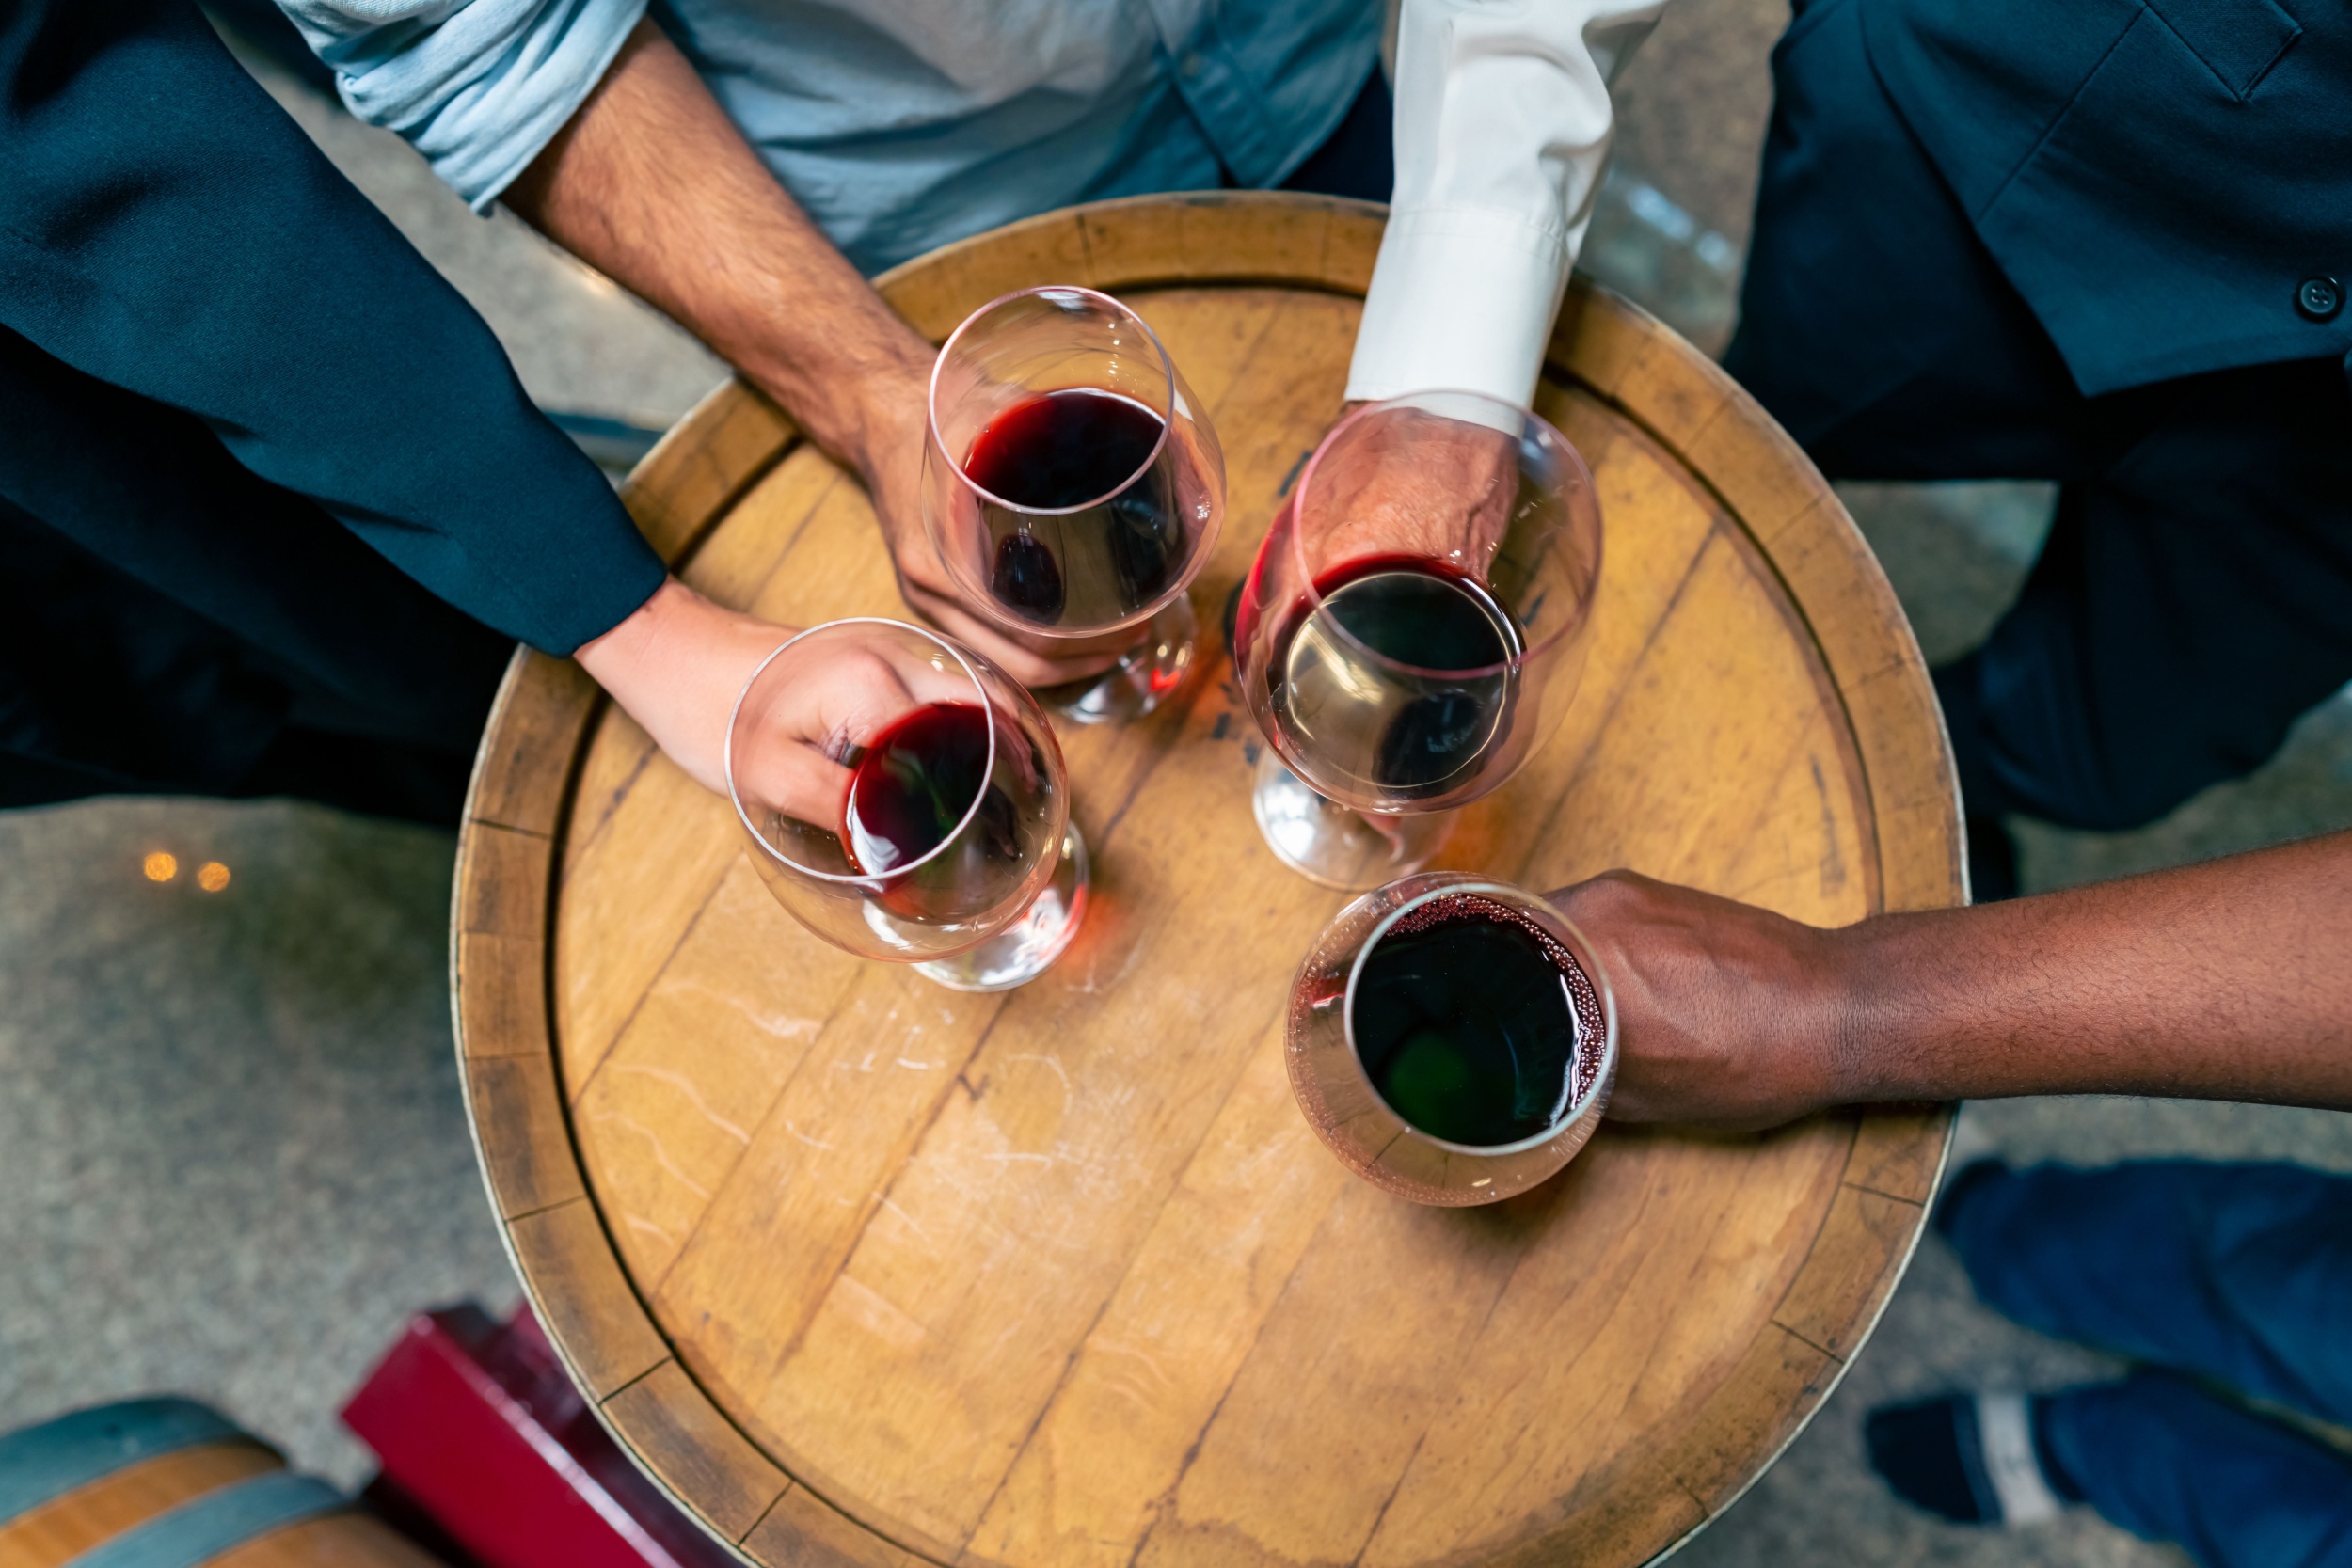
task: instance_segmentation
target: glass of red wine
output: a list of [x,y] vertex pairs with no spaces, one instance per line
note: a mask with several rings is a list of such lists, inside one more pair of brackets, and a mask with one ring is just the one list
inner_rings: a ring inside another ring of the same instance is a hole
[[1358,898],[1326,928],[1297,973],[1287,1020],[1286,1060],[1295,1094],[1312,1129],[1352,1171],[1395,1196],[1426,1205],[1469,1206],[1512,1197],[1555,1174],[1590,1140],[1613,1090],[1617,1060],[1616,1015],[1607,976],[1581,933],[1550,903],[1520,888],[1460,872],[1410,876]]
[[1204,412],[1155,336],[1134,311],[1106,294],[1075,286],[1049,286],[1012,293],[977,310],[946,342],[932,372],[923,495],[926,525],[940,560],[971,606],[1010,632],[1056,640],[1095,639],[1133,629],[1136,644],[1104,675],[1039,692],[1048,705],[1080,722],[1125,721],[1150,712],[1180,686],[1194,657],[1196,620],[1185,591],[1216,542],[1225,507],[1222,452]]
[[1426,863],[1452,825],[1447,814],[1500,786],[1556,727],[1581,682],[1601,557],[1601,518],[1591,473],[1563,435],[1533,412],[1480,394],[1436,390],[1365,405],[1336,425],[1306,466],[1290,503],[1276,518],[1241,588],[1232,643],[1242,695],[1270,744],[1259,763],[1252,805],[1267,844],[1291,867],[1327,886],[1372,887]]
[[1071,817],[1066,768],[1048,720],[1026,690],[979,656],[925,628],[876,618],[832,621],[801,633],[771,654],[747,683],[731,718],[725,755],[728,788],[758,874],[784,908],[820,938],[863,957],[913,963],[919,974],[955,990],[1006,990],[1034,977],[1060,957],[1080,926],[1089,882],[1086,850]]

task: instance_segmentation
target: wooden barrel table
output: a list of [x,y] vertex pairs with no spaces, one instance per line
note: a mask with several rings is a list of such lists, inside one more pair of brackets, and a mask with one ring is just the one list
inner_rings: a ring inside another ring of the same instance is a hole
[[[1002,292],[1062,280],[1115,291],[1156,328],[1216,421],[1230,469],[1227,531],[1198,585],[1204,672],[1165,710],[1130,728],[1062,731],[1095,881],[1083,934],[1051,973],[1009,994],[968,996],[822,945],[776,907],[747,863],[728,806],[686,779],[567,662],[520,655],[486,735],[460,849],[453,942],[459,1036],[473,1124],[497,1212],[536,1311],[615,1436],[691,1513],[754,1563],[1037,1568],[1645,1562],[1719,1514],[1795,1435],[1868,1334],[1919,1234],[1948,1131],[1938,1106],[1836,1113],[1765,1136],[1708,1138],[1609,1126],[1562,1178],[1503,1205],[1450,1212],[1401,1204],[1345,1174],[1303,1124],[1282,1070],[1282,1011],[1293,968],[1343,898],[1288,873],[1260,843],[1248,800],[1258,736],[1225,677],[1215,613],[1319,435],[1336,416],[1382,211],[1323,198],[1230,194],[1106,203],[1028,221],[914,261],[882,281],[890,302],[934,341]],[[1537,405],[1580,446],[1598,478],[1608,538],[1588,673],[1560,735],[1463,823],[1444,859],[1543,889],[1624,865],[1830,925],[1964,897],[1954,774],[1923,662],[1892,592],[1841,505],[1798,450],[1719,370],[1639,309],[1580,283],[1551,341]],[[756,393],[730,385],[685,420],[632,477],[626,498],[645,532],[704,593],[787,624],[905,612],[863,493]]]

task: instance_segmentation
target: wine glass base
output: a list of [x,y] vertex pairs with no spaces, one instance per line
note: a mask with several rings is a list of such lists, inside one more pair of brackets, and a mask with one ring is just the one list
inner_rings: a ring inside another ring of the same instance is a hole
[[1088,853],[1075,821],[1067,826],[1055,876],[1013,924],[977,946],[949,958],[913,964],[914,972],[947,989],[970,992],[996,992],[1021,986],[1048,969],[1065,951],[1082,925],[1090,879]]
[[1319,794],[1291,771],[1270,748],[1261,754],[1253,784],[1252,806],[1262,835],[1274,854],[1294,871],[1324,886],[1347,892],[1376,888],[1419,869],[1441,848],[1453,827],[1453,814],[1370,815],[1335,803]]
[[1150,714],[1181,687],[1196,657],[1197,620],[1187,594],[1175,598],[1148,623],[1146,639],[1102,675],[1032,691],[1034,696],[1051,713],[1083,724],[1125,723]]

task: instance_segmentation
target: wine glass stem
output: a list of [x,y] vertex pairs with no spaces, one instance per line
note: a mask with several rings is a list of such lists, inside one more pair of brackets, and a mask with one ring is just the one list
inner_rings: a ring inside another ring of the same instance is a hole
[[1257,763],[1252,796],[1253,809],[1263,836],[1277,857],[1296,872],[1325,886],[1352,891],[1374,888],[1421,868],[1441,848],[1454,825],[1454,813],[1377,814],[1359,812],[1329,800],[1301,781],[1269,747]]
[[1152,712],[1181,687],[1195,659],[1197,621],[1188,594],[1180,594],[1146,624],[1141,640],[1113,668],[1100,675],[1033,692],[1041,705],[1060,717],[1086,724],[1128,722]]

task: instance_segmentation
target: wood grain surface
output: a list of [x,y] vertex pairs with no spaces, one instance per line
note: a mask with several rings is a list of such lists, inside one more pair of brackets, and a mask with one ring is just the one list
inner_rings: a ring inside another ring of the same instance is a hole
[[[1052,214],[935,253],[882,280],[892,303],[934,340],[1009,288],[1067,280],[1115,290],[1158,330],[1214,419],[1230,467],[1227,532],[1198,585],[1207,673],[1152,720],[1125,729],[1064,729],[1077,814],[1094,856],[1094,900],[1077,943],[1041,980],[1001,997],[966,996],[823,945],[773,904],[744,860],[728,809],[672,768],[568,663],[520,655],[486,736],[460,854],[453,959],[469,1105],[492,1195],[539,1314],[610,1425],[683,1505],[760,1564],[1242,1565],[1645,1562],[1722,1511],[1794,1435],[1862,1343],[1915,1245],[1947,1140],[1941,1107],[1843,1113],[1760,1137],[1706,1139],[1608,1127],[1563,1177],[1506,1205],[1459,1212],[1406,1206],[1345,1176],[1297,1116],[1279,1058],[1285,983],[1340,897],[1287,873],[1259,843],[1247,800],[1258,736],[1222,676],[1216,610],[1339,402],[1381,211],[1321,198],[1242,195],[1132,200]],[[1715,890],[1824,926],[1964,897],[1953,771],[1922,661],[1893,595],[1842,507],[1799,451],[1721,372],[1638,309],[1580,284],[1564,309],[1537,402],[1592,463],[1602,495],[1607,547],[1588,673],[1562,731],[1510,784],[1469,812],[1444,860],[1546,889],[1617,865]],[[626,494],[642,527],[706,594],[787,624],[903,611],[863,493],[755,392],[719,390],[646,459]]]

